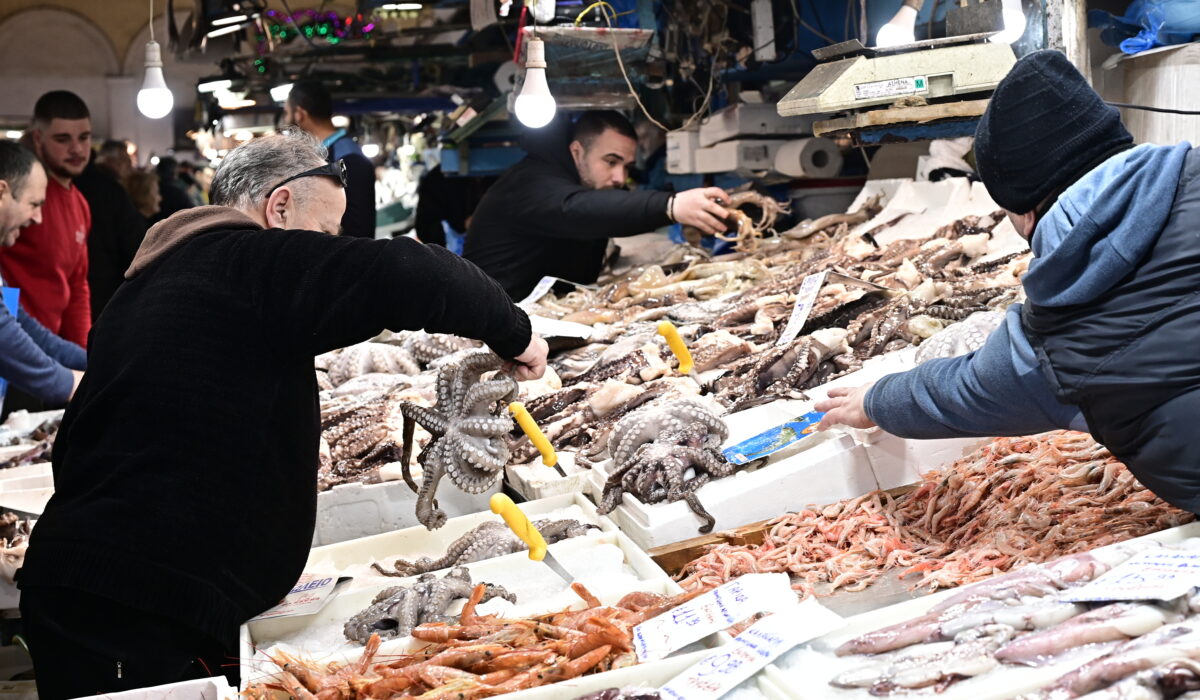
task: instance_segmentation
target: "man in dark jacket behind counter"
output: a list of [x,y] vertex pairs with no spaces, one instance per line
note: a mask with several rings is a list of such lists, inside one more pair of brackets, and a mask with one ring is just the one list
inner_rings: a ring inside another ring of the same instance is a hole
[[55,700],[157,685],[236,669],[238,625],[281,601],[301,574],[311,542],[316,508],[319,417],[313,355],[367,340],[384,329],[425,329],[480,339],[513,364],[518,379],[529,379],[545,371],[546,344],[531,333],[528,317],[482,271],[448,251],[403,238],[375,241],[336,236],[345,204],[339,166],[326,162],[323,148],[305,134],[251,140],[225,157],[212,182],[213,206],[187,209],[152,228],[92,336],[90,368],[64,418],[52,458],[56,491],[38,522],[20,576],[22,617],[42,699]]
[[716,202],[729,198],[720,188],[699,188],[677,193],[624,190],[628,168],[635,162],[637,135],[627,119],[614,111],[590,111],[582,114],[572,129],[562,119],[522,140],[529,155],[504,174],[487,192],[472,217],[463,254],[503,285],[513,299],[525,298],[544,275],[587,284],[597,280],[609,238],[643,234],[675,221],[695,227],[710,235],[727,230],[723,220],[729,213]]
[[1063,428],[1089,430],[1153,492],[1179,508],[1200,513],[1200,472],[1195,461],[1195,423],[1200,411],[1200,228],[1200,153],[1187,144],[1134,147],[1116,109],[1106,105],[1061,53],[1041,50],[1022,58],[997,88],[977,130],[975,145],[977,167],[988,191],[1030,243],[1035,255],[1022,282],[1029,302],[1010,308],[1006,320],[978,351],[961,357],[931,361],[906,373],[890,375],[871,386],[835,391],[815,408],[829,412],[822,425],[875,426],[900,436],[925,439],[964,436],[1022,435]]

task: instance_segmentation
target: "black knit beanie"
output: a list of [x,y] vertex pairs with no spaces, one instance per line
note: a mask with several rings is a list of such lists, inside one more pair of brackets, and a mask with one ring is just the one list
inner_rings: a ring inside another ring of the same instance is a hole
[[1032,211],[1047,197],[1060,192],[1108,156],[1131,144],[1133,139],[1121,123],[1119,111],[1107,105],[1062,53],[1054,50],[1041,50],[1022,57],[997,87],[976,131],[974,146],[977,170],[990,195],[1002,207],[1017,214]]

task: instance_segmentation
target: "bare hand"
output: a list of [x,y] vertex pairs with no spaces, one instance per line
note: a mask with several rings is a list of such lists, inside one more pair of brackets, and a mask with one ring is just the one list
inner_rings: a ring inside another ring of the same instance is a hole
[[538,335],[533,333],[529,344],[523,353],[514,358],[511,362],[505,363],[505,370],[510,371],[518,381],[527,381],[541,378],[544,374],[547,366],[548,344]]
[[814,406],[815,410],[827,413],[818,426],[818,430],[825,430],[838,425],[843,425],[853,428],[864,429],[877,426],[867,415],[865,409],[865,398],[873,383],[855,388],[835,388],[830,390],[827,399],[819,402]]
[[690,189],[676,194],[672,204],[672,213],[676,221],[681,224],[695,227],[707,236],[723,233],[728,229],[724,219],[729,216],[729,212],[715,201],[729,201],[729,196],[724,190],[715,187]]
[[69,401],[74,396],[84,375],[84,372],[76,370],[71,370],[73,377],[73,386],[68,399]]

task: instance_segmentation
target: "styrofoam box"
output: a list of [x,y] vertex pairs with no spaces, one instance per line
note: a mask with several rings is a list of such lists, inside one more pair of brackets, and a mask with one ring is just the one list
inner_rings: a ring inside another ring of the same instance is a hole
[[736,170],[767,170],[774,167],[775,155],[781,145],[788,142],[781,140],[759,139],[744,139],[721,142],[709,147],[699,148],[695,153],[695,173],[711,173],[730,172]]
[[237,697],[238,689],[230,685],[224,677],[218,676],[115,693],[108,693],[103,696],[108,700],[227,700]]
[[[377,484],[364,485],[359,483],[341,484],[318,494],[317,515],[313,541],[314,546],[326,545],[419,525],[415,512],[417,496],[403,481],[387,481]],[[488,509],[488,500],[502,488],[500,479],[487,491],[481,494],[469,494],[459,490],[446,478],[439,484],[437,496],[439,507],[451,517],[473,514]]]
[[566,494],[583,493],[587,491],[590,468],[578,466],[575,453],[571,452],[557,452],[558,464],[566,474],[564,478],[555,468],[544,466],[540,457],[534,461],[523,465],[511,465],[506,468],[506,480],[511,487],[528,500],[536,500]]
[[[751,472],[743,472],[710,482],[697,491],[698,499],[716,520],[714,531],[729,529],[770,518],[814,504],[821,504],[858,496],[876,489],[878,485],[864,448],[847,435],[831,431],[823,437],[819,435],[800,442],[814,441],[807,449]],[[646,504],[626,492],[621,504],[609,514],[621,530],[641,546],[648,549],[696,537],[703,522],[685,502]],[[605,481],[612,468],[611,460],[596,466],[592,480],[593,493],[599,502]]]
[[805,134],[811,134],[815,117],[780,117],[774,104],[750,104],[742,103],[727,107],[714,113],[702,122],[699,129],[698,144],[702,149],[736,137],[753,136],[789,136]]
[[671,131],[667,133],[666,150],[666,168],[668,173],[677,174],[686,174],[695,172],[695,153],[699,148],[697,129]]
[[[766,678],[793,700],[835,700],[872,697],[868,688],[840,689],[829,685],[827,681],[842,672],[865,665],[873,659],[882,662],[886,657],[849,656],[840,658],[832,652],[843,642],[865,633],[919,616],[960,589],[951,589],[848,618],[848,626],[795,649],[765,669]],[[938,693],[913,692],[910,696],[936,697],[940,700],[996,700],[1015,697],[1050,683],[1069,670],[1109,650],[1103,645],[1087,645],[1054,664],[1038,667],[1004,666],[999,670],[961,681]],[[1115,555],[1152,543],[1177,544],[1200,535],[1200,521],[1094,550],[1093,554],[1112,563],[1119,560]]]
[[[360,657],[362,648],[345,643],[341,630],[345,621],[368,606],[378,591],[389,586],[410,584],[414,579],[396,579],[376,588],[345,592],[311,616],[266,619],[241,626],[242,685],[258,681],[271,674],[273,665],[254,658],[256,648],[265,650],[282,640],[298,652],[321,663],[331,661],[348,662]],[[644,552],[618,531],[570,539],[551,546],[551,551],[569,572],[585,572],[578,579],[608,605],[636,590],[676,595],[682,591]],[[480,606],[480,613],[494,612],[513,617],[532,615],[583,605],[575,593],[543,563],[530,561],[524,552],[466,565],[474,581],[502,585],[517,595],[517,605],[498,600]],[[705,648],[712,648],[725,641],[718,635],[711,635],[692,650],[663,661],[577,679],[510,695],[513,699],[573,697],[596,690],[628,684],[663,683],[702,657]],[[624,558],[619,567],[633,569],[632,577],[600,572],[595,564],[615,547]],[[407,651],[422,645],[409,638],[385,641],[380,650],[381,655]],[[464,601],[457,601],[449,612],[459,612]],[[588,567],[597,573],[586,574]]]
[[41,463],[0,470],[0,507],[36,515],[43,512],[46,504],[54,492],[52,467],[50,463]]
[[[418,526],[315,548],[311,550],[305,571],[314,571],[332,568],[340,570],[355,565],[369,564],[376,561],[390,561],[397,558],[414,559],[423,556],[440,557],[452,542],[482,523],[489,521],[500,521],[499,517],[489,511],[449,519],[443,527],[433,531]],[[524,503],[518,506],[532,520],[543,518],[548,514],[569,509],[579,511],[579,521],[599,526],[598,532],[611,532],[616,530],[615,524],[608,518],[598,515],[592,503],[581,494],[567,494]],[[365,582],[378,585],[394,580],[381,577],[372,577]]]

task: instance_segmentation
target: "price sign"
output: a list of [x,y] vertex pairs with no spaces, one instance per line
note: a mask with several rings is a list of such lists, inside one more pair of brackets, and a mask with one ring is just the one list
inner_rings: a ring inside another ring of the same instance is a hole
[[789,576],[781,573],[767,574],[747,574],[687,602],[634,628],[634,646],[640,662],[661,659],[681,648],[761,612],[774,612],[796,606],[796,594],[791,588]]
[[680,700],[717,700],[796,645],[816,638],[844,626],[845,620],[813,599],[809,599],[784,611],[764,618],[736,637],[731,644],[716,649],[660,689],[663,696]]
[[1200,553],[1168,549],[1159,549],[1138,554],[1087,584],[1076,589],[1065,592],[1059,599],[1070,602],[1116,601],[1127,600],[1171,600],[1184,595],[1200,585]]
[[827,271],[806,276],[802,283],[798,292],[792,313],[784,330],[777,341],[776,345],[785,345],[793,341],[799,334],[806,322],[819,292],[825,282]]
[[351,577],[328,576],[320,573],[304,573],[290,592],[281,603],[252,619],[259,620],[272,618],[315,614],[330,601],[335,590],[342,582],[349,581]]

